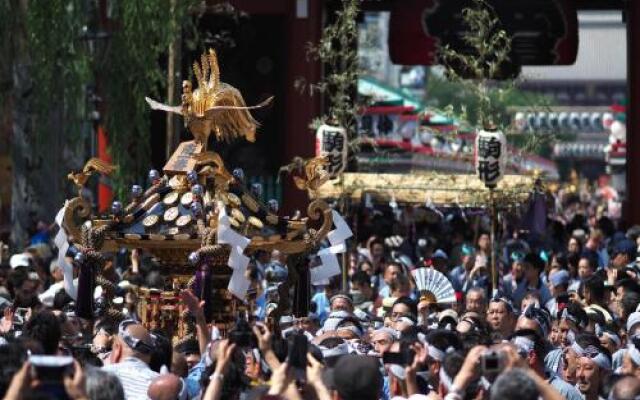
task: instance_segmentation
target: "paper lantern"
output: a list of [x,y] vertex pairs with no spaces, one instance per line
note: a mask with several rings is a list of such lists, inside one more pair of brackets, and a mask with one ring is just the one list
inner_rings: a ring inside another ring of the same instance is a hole
[[329,160],[329,164],[327,170],[332,178],[343,172],[346,167],[347,163],[348,144],[346,131],[344,128],[323,124],[318,129],[316,133],[316,156],[320,156],[325,157]]
[[399,130],[400,136],[405,140],[410,140],[415,136],[417,129],[417,121],[413,120],[411,120],[403,122]]
[[617,142],[626,143],[626,126],[623,122],[616,120],[611,124],[610,131],[611,131],[610,138],[610,142],[614,143]]
[[602,119],[602,123],[604,128],[606,129],[610,129],[611,126],[615,119],[612,113],[607,112],[603,114]]
[[476,172],[479,178],[486,186],[491,188],[495,187],[505,174],[506,166],[507,152],[506,139],[504,134],[499,131],[490,131],[482,130],[477,133],[475,143],[475,166]]
[[516,129],[518,132],[522,132],[526,129],[527,125],[527,119],[524,113],[522,112],[518,112],[515,114],[514,121],[514,125]]

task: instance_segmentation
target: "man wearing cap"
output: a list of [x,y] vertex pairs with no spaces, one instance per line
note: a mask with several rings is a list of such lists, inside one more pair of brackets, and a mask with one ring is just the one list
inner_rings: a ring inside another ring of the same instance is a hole
[[567,270],[561,269],[556,269],[549,274],[548,288],[552,298],[545,303],[545,307],[549,310],[552,315],[556,315],[558,308],[556,299],[560,296],[567,293],[568,288],[570,280],[570,276]]
[[24,252],[25,253],[14,254],[10,259],[10,266],[12,270],[17,269],[15,268],[22,267],[29,268],[33,266],[33,257],[30,253]]
[[151,358],[151,354],[155,346],[155,339],[142,325],[132,320],[126,320],[121,322],[118,328],[118,333],[115,338],[110,357],[110,364],[102,368],[106,371],[115,374],[120,380],[123,386],[127,400],[131,400],[146,399],[148,389],[152,381],[160,375],[149,368],[149,363]]
[[435,269],[442,273],[446,275],[448,272],[448,264],[449,258],[446,252],[441,249],[437,249],[432,256],[432,264]]
[[551,320],[550,316],[546,310],[533,306],[529,306],[517,320],[515,330],[527,329],[536,331],[539,336],[546,338],[551,328]]
[[389,350],[395,341],[395,336],[396,334],[394,330],[390,328],[382,328],[375,331],[371,334],[371,342],[373,346],[375,354],[381,357],[385,352],[389,351]]

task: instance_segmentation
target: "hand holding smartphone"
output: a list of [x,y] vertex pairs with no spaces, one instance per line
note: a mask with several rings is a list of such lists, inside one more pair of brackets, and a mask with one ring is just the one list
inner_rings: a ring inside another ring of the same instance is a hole
[[291,367],[297,382],[302,383],[306,382],[307,355],[308,349],[308,338],[301,332],[297,332],[291,336],[288,349],[287,363]]

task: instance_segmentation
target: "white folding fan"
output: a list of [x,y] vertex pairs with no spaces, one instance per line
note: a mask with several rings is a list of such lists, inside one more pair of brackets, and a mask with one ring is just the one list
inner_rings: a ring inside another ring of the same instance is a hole
[[412,273],[421,300],[426,300],[432,303],[440,304],[455,303],[456,299],[454,288],[448,278],[440,272],[432,268],[423,267],[413,270]]

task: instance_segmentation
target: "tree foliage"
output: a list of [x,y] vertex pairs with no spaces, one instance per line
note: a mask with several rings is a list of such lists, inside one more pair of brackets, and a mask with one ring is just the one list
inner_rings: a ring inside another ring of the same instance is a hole
[[[427,93],[429,101],[435,101],[450,114],[456,117],[471,128],[497,128],[509,134],[511,129],[511,107],[525,107],[548,111],[551,102],[549,98],[538,94],[526,92],[518,88],[520,80],[506,76],[514,66],[510,59],[512,40],[502,27],[495,11],[486,0],[473,0],[473,6],[462,10],[462,17],[467,29],[462,34],[465,51],[458,51],[445,44],[440,50],[440,59],[445,70],[444,79],[432,76],[428,82]],[[529,135],[515,134],[510,136],[510,141],[523,151],[531,151],[543,154],[548,153],[551,142],[561,136],[552,134],[540,135]]]
[[[149,134],[150,130],[149,109],[143,97],[158,95],[164,87],[166,79],[163,70],[164,55],[170,43],[182,29],[194,28],[194,18],[190,11],[200,2],[196,0],[162,0],[109,1],[109,18],[104,37],[91,41],[87,34],[98,29],[97,3],[80,0],[52,0],[27,2],[26,21],[12,21],[11,17],[21,2],[17,0],[0,0],[0,38],[5,44],[18,29],[25,29],[28,39],[26,48],[1,47],[4,59],[15,60],[18,52],[26,53],[34,83],[33,97],[35,108],[35,125],[38,135],[47,134],[48,114],[56,107],[61,109],[68,141],[78,140],[82,131],[87,129],[90,109],[87,99],[87,88],[97,86],[101,98],[104,121],[110,142],[109,152],[119,168],[113,184],[120,193],[130,183],[145,173],[150,161]],[[0,101],[9,97],[12,88],[3,82],[0,88]]]

